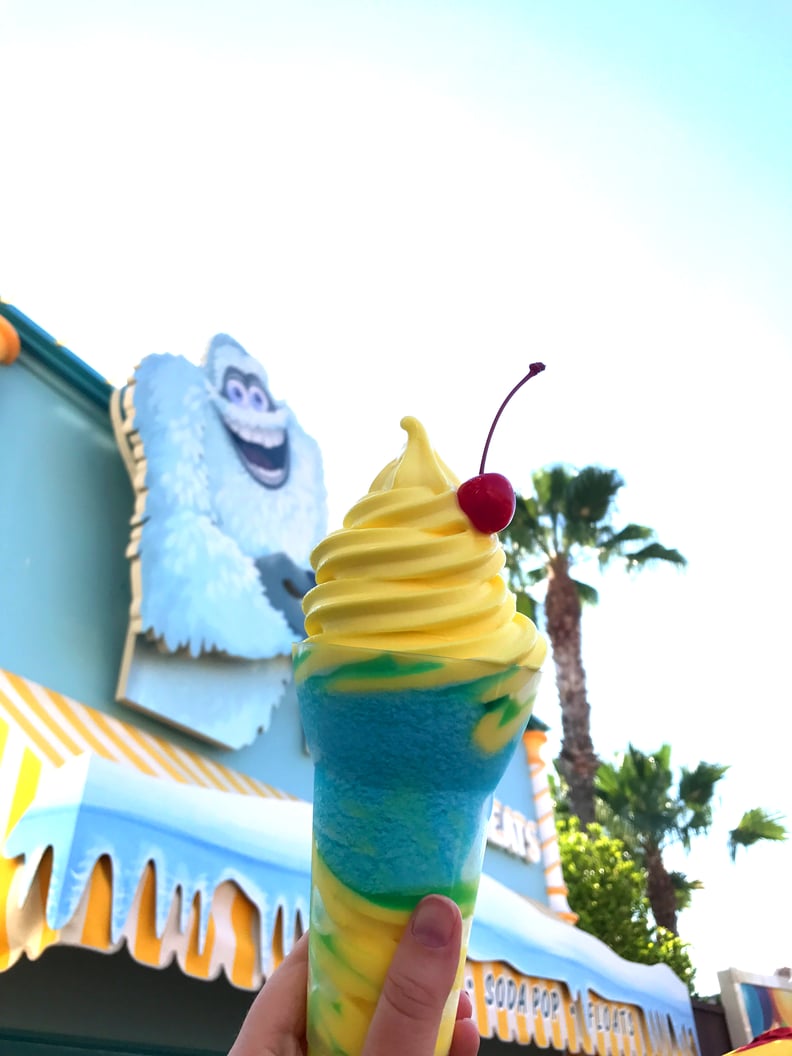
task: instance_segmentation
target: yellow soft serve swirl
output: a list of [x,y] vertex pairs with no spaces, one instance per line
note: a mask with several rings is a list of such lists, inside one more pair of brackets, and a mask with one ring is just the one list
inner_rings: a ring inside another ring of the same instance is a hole
[[304,598],[306,634],[311,641],[359,648],[493,661],[539,669],[547,648],[533,623],[516,610],[516,602],[501,573],[506,559],[497,536],[476,531],[456,501],[457,478],[434,452],[422,424],[409,416],[400,423],[408,435],[405,451],[376,477],[369,491],[347,514],[343,528],[332,533],[314,549],[311,559],[318,584]]

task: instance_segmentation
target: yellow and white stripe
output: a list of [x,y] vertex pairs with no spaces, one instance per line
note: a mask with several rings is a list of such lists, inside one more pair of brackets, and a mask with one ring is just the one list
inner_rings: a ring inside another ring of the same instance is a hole
[[546,767],[541,754],[541,749],[547,739],[543,731],[529,728],[523,733],[523,741],[529,766],[538,832],[545,877],[545,884],[549,907],[561,918],[575,924],[578,918],[567,903],[568,890],[564,881],[552,798],[549,786]]
[[688,1027],[678,1025],[676,1030],[669,1023],[668,1016],[652,1011],[646,1012],[638,1006],[607,1001],[590,992],[574,1001],[565,983],[545,979],[523,976],[504,963],[467,961],[465,983],[473,1005],[473,1018],[482,1037],[496,1037],[502,1041],[553,1049],[586,1056],[698,1056],[696,1040]]
[[[255,988],[262,982],[262,952],[258,947],[258,910],[234,883],[222,883],[214,892],[206,943],[199,945],[199,907],[193,906],[186,932],[180,932],[178,899],[174,900],[164,934],[156,936],[153,865],[145,867],[120,941],[113,944],[110,938],[112,892],[109,862],[99,859],[74,917],[58,932],[47,927],[45,909],[51,867],[50,854],[45,854],[27,897],[21,902],[22,860],[0,857],[0,972],[10,967],[24,954],[34,959],[52,944],[82,945],[109,952],[126,942],[132,955],[143,963],[162,968],[175,957],[185,973],[209,980],[224,971],[230,981],[241,988]],[[159,779],[251,796],[293,799],[269,785],[129,725],[0,668],[0,834],[3,842],[32,802],[42,775],[85,751]],[[272,932],[272,960],[277,964],[282,956],[284,929],[299,930],[301,921],[284,921],[279,913]]]

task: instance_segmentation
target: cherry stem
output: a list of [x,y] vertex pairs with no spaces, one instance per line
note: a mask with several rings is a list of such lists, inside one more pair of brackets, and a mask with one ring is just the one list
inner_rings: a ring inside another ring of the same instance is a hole
[[538,374],[545,370],[545,364],[540,362],[531,363],[529,372],[516,384],[503,401],[496,414],[490,427],[485,443],[479,470],[479,475],[484,474],[486,460],[490,444],[495,428],[504,409],[514,395],[525,383]]

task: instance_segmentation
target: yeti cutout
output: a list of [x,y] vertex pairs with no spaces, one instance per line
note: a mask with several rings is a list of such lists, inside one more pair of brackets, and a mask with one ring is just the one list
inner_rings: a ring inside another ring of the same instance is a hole
[[115,435],[137,494],[130,543],[132,602],[117,699],[214,743],[234,749],[247,745],[264,729],[291,676],[291,645],[304,637],[301,597],[313,583],[308,555],[326,531],[326,499],[319,446],[300,427],[287,405],[273,401],[263,367],[228,335],[215,336],[201,367],[175,355],[151,355],[140,362],[127,388],[114,393],[111,408]]

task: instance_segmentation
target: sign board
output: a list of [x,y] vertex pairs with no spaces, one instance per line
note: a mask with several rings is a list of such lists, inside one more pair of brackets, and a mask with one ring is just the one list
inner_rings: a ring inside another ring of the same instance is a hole
[[322,464],[318,444],[303,431],[287,404],[273,398],[264,367],[228,335],[214,337],[201,366],[175,355],[149,355],[140,363],[128,385],[112,397],[111,411],[116,439],[137,496],[127,552],[131,566],[132,603],[117,696],[121,701],[215,744],[235,750],[251,743],[267,726],[291,676],[291,647],[305,636],[301,599],[314,582],[308,559],[312,549],[325,533],[326,515]]
[[464,982],[473,1005],[473,1015],[482,1037],[496,1037],[503,1041],[589,1056],[697,1056],[697,1044],[689,1025],[678,1023],[674,1025],[666,1012],[602,999],[590,991],[574,997],[563,982],[523,976],[504,963],[467,961]]
[[745,1045],[764,1032],[780,1027],[792,1027],[792,980],[779,975],[762,976],[731,968],[718,973],[723,1006],[730,1036],[734,1047]]

